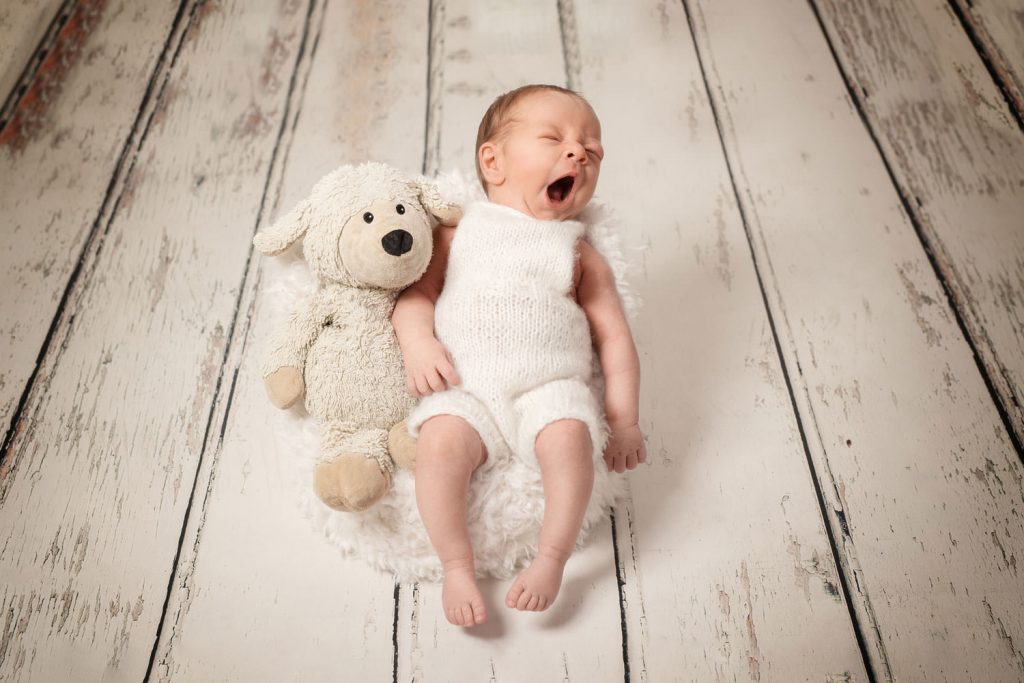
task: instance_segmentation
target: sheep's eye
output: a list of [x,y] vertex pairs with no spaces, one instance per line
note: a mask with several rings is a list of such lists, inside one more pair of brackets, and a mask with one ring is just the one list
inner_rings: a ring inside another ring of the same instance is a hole
[[405,207],[401,204],[396,205],[396,210],[399,215],[403,215],[405,212]]
[[372,222],[374,218],[373,214],[371,212],[367,212],[363,214],[363,219],[367,224],[372,223]]

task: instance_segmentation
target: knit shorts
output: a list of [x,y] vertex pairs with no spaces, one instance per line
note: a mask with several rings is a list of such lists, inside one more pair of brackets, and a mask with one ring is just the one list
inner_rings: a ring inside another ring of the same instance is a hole
[[597,400],[588,386],[580,380],[571,378],[550,381],[526,392],[511,401],[490,400],[457,386],[425,396],[407,417],[407,429],[411,436],[418,437],[420,427],[428,418],[442,414],[456,415],[463,418],[475,429],[487,450],[487,458],[480,469],[485,470],[500,460],[513,456],[519,458],[532,465],[536,463],[535,442],[541,430],[550,423],[562,419],[578,419],[588,427],[593,448],[592,454],[595,464],[602,461],[607,432]]

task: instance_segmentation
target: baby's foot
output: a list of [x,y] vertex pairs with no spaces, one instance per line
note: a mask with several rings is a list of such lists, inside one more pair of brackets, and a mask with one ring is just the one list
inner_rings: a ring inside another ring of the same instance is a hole
[[559,591],[566,559],[542,553],[538,554],[527,568],[515,579],[506,596],[505,601],[507,607],[531,611],[543,611],[553,602]]
[[442,603],[445,614],[449,622],[455,625],[470,627],[485,621],[486,613],[482,595],[476,584],[473,561],[454,560],[444,563],[444,579],[442,591]]

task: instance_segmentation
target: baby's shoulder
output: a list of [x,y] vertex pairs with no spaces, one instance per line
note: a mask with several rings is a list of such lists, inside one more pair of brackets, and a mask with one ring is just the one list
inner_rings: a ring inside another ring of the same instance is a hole
[[607,263],[601,253],[584,237],[580,237],[577,241],[577,250],[578,260],[583,269],[602,269],[607,267]]

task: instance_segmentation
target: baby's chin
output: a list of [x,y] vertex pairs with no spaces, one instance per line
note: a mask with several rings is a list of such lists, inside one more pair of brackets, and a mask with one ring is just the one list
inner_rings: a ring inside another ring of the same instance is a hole
[[589,200],[589,196],[577,196],[575,193],[561,201],[550,197],[545,188],[532,203],[530,214],[539,220],[552,220],[563,221],[576,219],[585,207]]

